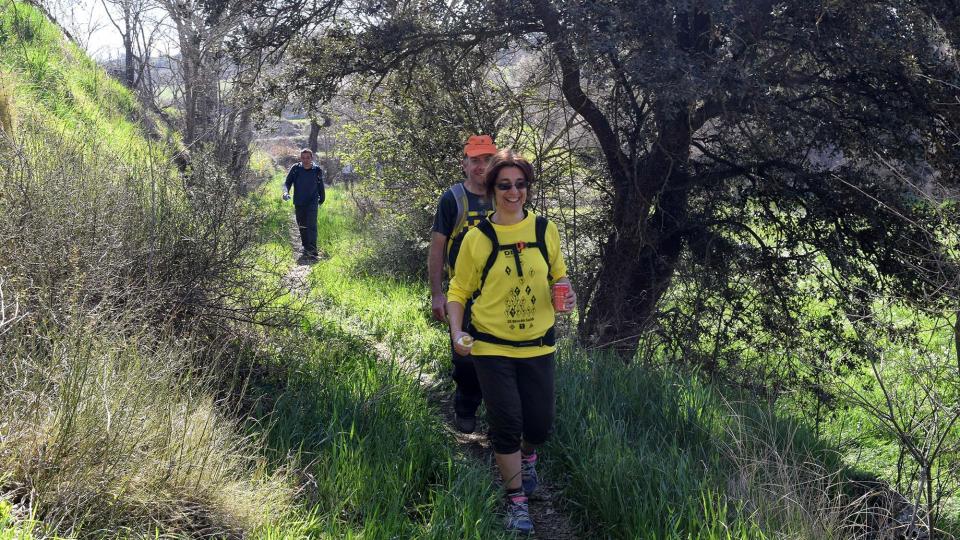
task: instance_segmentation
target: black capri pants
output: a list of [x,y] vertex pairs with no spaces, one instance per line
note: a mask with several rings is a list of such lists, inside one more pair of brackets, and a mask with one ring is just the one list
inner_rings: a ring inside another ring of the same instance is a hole
[[532,445],[539,445],[547,441],[552,431],[555,414],[555,354],[551,354],[529,358],[517,358],[497,356],[474,356],[474,365],[481,388],[486,409],[489,428],[489,438],[496,453],[509,454],[520,451],[521,439]]

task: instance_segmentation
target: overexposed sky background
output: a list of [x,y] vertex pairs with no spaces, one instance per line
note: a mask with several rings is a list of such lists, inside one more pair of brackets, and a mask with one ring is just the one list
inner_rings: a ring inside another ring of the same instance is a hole
[[[123,53],[123,44],[120,34],[110,21],[103,0],[54,0],[48,3],[49,9],[56,19],[84,45],[91,56],[100,61],[122,57]],[[155,18],[162,18],[163,12],[155,8],[150,14]]]
[[96,59],[100,60],[122,56],[123,50],[123,45],[121,37],[114,26],[110,23],[103,5],[99,0],[88,0],[90,5],[86,8],[87,15],[99,26],[90,36],[87,46],[88,52]]

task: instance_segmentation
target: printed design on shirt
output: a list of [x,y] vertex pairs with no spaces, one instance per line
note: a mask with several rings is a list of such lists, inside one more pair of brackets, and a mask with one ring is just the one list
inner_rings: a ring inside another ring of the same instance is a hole
[[524,274],[521,278],[514,267],[516,262],[513,253],[513,249],[501,249],[501,256],[506,259],[504,272],[515,281],[514,287],[508,292],[504,305],[504,315],[507,326],[512,330],[529,330],[534,328],[537,298],[532,288],[527,282],[533,283],[536,272],[526,264],[525,254],[521,253],[521,262],[524,266]]
[[485,219],[488,213],[486,210],[476,211],[478,210],[471,210],[466,213],[465,220],[465,225],[468,229],[475,226],[484,219]]

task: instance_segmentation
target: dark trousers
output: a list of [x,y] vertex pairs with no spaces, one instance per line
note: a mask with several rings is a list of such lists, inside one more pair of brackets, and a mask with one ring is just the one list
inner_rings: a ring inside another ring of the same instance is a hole
[[[450,343],[452,359],[452,377],[456,385],[456,390],[454,396],[454,409],[458,416],[465,417],[474,417],[482,401],[482,393],[475,369],[472,356],[462,356],[454,351],[452,339]],[[469,328],[470,318],[470,306],[465,311],[462,328]]]
[[555,360],[552,354],[529,358],[515,358],[495,356],[474,356],[474,365],[482,390],[489,428],[489,438],[495,451],[500,454],[510,454],[518,451],[522,440],[532,445],[539,445],[547,441],[552,431],[555,414]]
[[296,219],[303,248],[303,255],[308,256],[317,256],[317,229],[318,205],[312,204],[310,205],[295,205],[295,211]]

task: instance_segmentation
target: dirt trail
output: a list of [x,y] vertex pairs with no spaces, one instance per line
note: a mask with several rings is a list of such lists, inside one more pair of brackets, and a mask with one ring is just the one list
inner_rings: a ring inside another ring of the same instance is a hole
[[[282,281],[283,285],[291,291],[296,296],[305,296],[309,290],[309,285],[307,279],[311,266],[321,260],[326,258],[325,254],[321,252],[317,260],[311,260],[301,257],[296,260],[296,264],[292,267],[284,277]],[[298,227],[292,213],[289,222],[288,232],[293,252],[297,254],[300,243]]]
[[[529,510],[535,526],[535,538],[547,540],[574,540],[582,537],[570,518],[559,508],[560,494],[560,487],[540,470],[540,483],[536,491],[529,499]],[[489,469],[494,480],[499,482],[499,474],[494,461],[493,452],[486,435],[487,425],[479,417],[476,431],[471,434],[460,433],[454,426],[454,418],[451,392],[443,385],[435,384],[431,387],[422,379],[421,384],[425,389],[431,402],[437,404],[444,418],[447,430],[466,453],[483,462]]]
[[[452,395],[447,385],[434,374],[424,372],[414,360],[400,357],[395,359],[387,344],[373,341],[372,345],[379,358],[385,362],[395,362],[412,375],[418,377],[418,381],[431,403],[435,404],[444,417],[446,428],[464,453],[483,463],[490,471],[492,481],[499,481],[499,475],[494,462],[493,451],[485,434],[487,425],[480,418],[475,432],[471,434],[460,433],[454,426]],[[529,508],[537,532],[532,537],[543,540],[576,540],[582,537],[570,518],[559,507],[559,487],[541,472],[540,485],[529,501]],[[293,266],[284,278],[284,283],[295,295],[304,296],[310,292],[307,278],[311,266],[319,261],[298,260],[297,264]],[[299,245],[299,236],[296,224],[292,217],[289,232],[291,244],[296,252]],[[326,257],[321,253],[319,258],[321,263]]]

